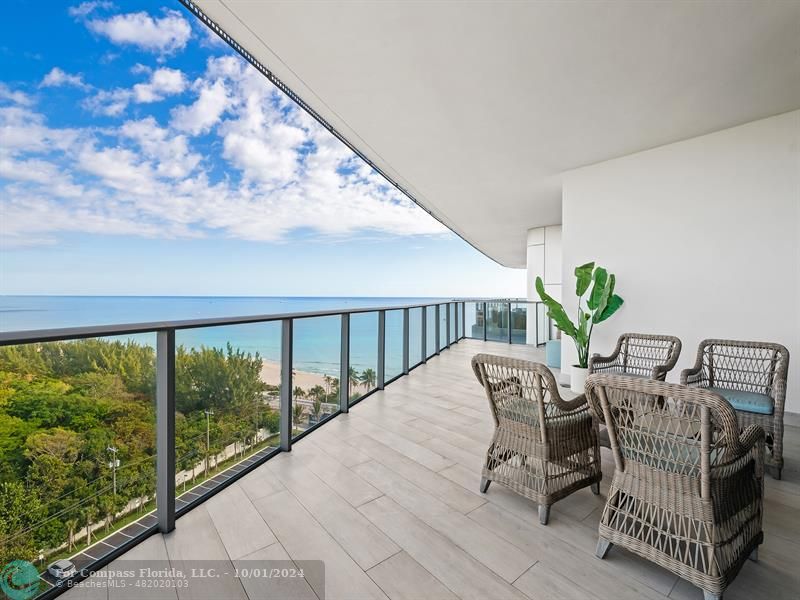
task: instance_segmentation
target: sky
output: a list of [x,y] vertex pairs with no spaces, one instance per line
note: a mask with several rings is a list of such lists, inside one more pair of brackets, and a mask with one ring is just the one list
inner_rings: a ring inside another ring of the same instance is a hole
[[467,296],[523,296],[525,291],[525,270],[503,268],[478,252],[402,195],[228,47],[177,2],[129,1],[53,2],[6,0],[0,31],[0,294],[173,295]]

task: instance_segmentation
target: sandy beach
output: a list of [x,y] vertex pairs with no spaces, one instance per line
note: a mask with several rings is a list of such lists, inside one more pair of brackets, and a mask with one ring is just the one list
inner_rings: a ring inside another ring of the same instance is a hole
[[[306,390],[310,389],[316,385],[321,385],[324,389],[326,386],[323,374],[313,373],[295,370],[293,376],[293,387],[300,387]],[[280,363],[264,360],[261,372],[261,377],[264,382],[271,385],[280,385],[280,375],[281,367]]]

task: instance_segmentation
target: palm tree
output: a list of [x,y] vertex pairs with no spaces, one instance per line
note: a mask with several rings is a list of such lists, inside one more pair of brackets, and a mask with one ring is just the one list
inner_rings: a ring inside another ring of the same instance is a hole
[[104,517],[105,525],[105,531],[108,532],[115,513],[114,498],[110,496],[102,496],[99,501],[101,512]]
[[330,395],[330,394],[333,378],[326,374],[324,375],[323,376],[323,380],[325,384],[325,393],[326,397]]
[[352,390],[357,387],[360,383],[360,377],[356,369],[351,366],[348,370],[348,385],[349,383],[348,391],[348,395],[352,394]]
[[300,426],[302,419],[305,413],[305,406],[298,404],[293,405],[293,422],[296,428]]
[[68,531],[68,551],[74,547],[75,543],[75,531],[79,525],[79,521],[76,517],[72,517],[65,520],[64,524]]
[[86,540],[87,545],[91,545],[91,533],[92,535],[91,527],[94,520],[97,514],[97,510],[95,506],[89,505],[84,510],[84,518],[86,526],[87,535]]
[[361,382],[364,386],[367,391],[375,386],[377,379],[376,372],[372,369],[367,367],[362,373],[360,378]]
[[297,385],[294,389],[293,395],[295,398],[299,398],[301,399],[306,397],[307,395],[306,391],[301,388]]
[[320,396],[315,396],[313,400],[312,410],[312,414],[315,420],[315,421],[319,422],[321,412],[321,408],[322,400]]

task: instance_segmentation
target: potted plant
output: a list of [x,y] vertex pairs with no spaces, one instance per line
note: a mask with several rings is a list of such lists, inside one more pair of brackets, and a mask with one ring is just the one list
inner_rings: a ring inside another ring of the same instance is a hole
[[[546,293],[542,279],[537,276],[535,284],[536,290],[548,310],[548,315],[558,329],[573,340],[577,349],[578,363],[572,366],[570,382],[571,391],[583,394],[585,381],[588,371],[589,350],[593,326],[611,317],[623,304],[623,299],[614,293],[615,276],[601,267],[595,267],[594,261],[575,268],[577,304],[577,324],[572,322],[562,305]],[[586,311],[583,305],[584,296],[591,287],[591,291],[585,301]]]

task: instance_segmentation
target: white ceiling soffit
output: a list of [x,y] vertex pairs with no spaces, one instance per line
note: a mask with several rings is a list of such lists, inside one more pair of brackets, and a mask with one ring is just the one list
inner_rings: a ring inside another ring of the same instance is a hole
[[362,152],[440,220],[487,255],[506,266],[525,267],[526,229],[561,222],[560,172],[800,108],[800,1],[592,2],[412,2],[197,0],[197,5]]

